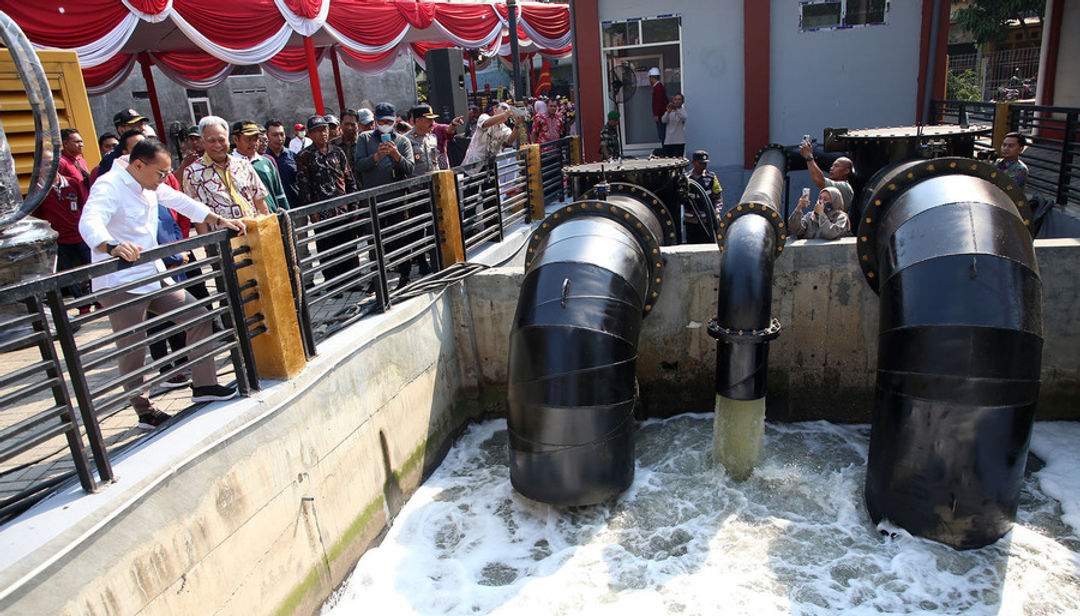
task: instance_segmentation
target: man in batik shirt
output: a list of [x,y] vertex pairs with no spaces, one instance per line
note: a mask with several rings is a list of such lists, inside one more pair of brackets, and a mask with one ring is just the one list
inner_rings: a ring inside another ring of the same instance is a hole
[[[249,161],[229,155],[229,126],[224,119],[216,116],[206,116],[200,121],[199,126],[205,151],[204,156],[184,169],[182,183],[185,192],[192,198],[205,204],[220,217],[234,219],[270,213],[264,199],[268,192]],[[196,223],[197,230],[202,234],[210,229],[203,223]]]

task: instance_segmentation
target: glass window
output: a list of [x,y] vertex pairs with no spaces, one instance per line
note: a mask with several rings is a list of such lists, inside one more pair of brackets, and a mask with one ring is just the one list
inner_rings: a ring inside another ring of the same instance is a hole
[[846,25],[881,24],[885,22],[886,4],[886,0],[846,0],[845,18],[844,21]]
[[680,19],[676,17],[666,18],[651,19],[643,21],[641,25],[642,31],[642,39],[644,43],[670,42],[679,40],[679,31]]
[[618,47],[630,45],[636,45],[640,43],[639,22],[632,22],[608,23],[603,24],[603,47]]
[[837,27],[841,25],[842,15],[842,4],[838,1],[831,2],[823,2],[801,5],[801,21],[800,26],[803,31],[816,29]]

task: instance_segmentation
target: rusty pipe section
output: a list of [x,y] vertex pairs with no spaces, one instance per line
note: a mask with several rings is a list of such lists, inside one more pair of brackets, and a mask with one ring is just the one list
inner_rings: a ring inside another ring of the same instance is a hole
[[738,204],[724,213],[719,224],[718,235],[721,254],[717,317],[709,323],[708,333],[717,340],[716,395],[733,400],[755,400],[765,397],[768,348],[768,342],[779,334],[779,322],[771,318],[772,289],[774,262],[783,249],[786,233],[782,214],[784,178],[787,170],[787,154],[782,146],[770,145],[759,152],[754,171]]
[[879,350],[876,392],[865,489],[866,506],[874,522],[886,520],[916,534],[963,550],[991,544],[1011,529],[1018,504],[1039,387],[1042,340],[1041,280],[1028,227],[1031,212],[1019,187],[993,167],[964,157],[903,162],[881,172],[867,187],[857,243],[860,262],[868,282],[880,296]]

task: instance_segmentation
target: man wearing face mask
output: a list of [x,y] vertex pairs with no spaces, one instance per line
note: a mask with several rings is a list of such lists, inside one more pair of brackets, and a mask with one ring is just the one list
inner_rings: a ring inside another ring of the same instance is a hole
[[395,109],[390,103],[379,103],[375,108],[376,129],[361,134],[356,149],[355,166],[361,174],[364,188],[372,188],[410,177],[414,166],[414,153],[408,139],[393,131],[397,120]]

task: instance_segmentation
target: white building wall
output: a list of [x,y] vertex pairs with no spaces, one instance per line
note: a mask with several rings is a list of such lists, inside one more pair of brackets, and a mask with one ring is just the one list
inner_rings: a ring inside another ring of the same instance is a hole
[[1075,107],[1080,106],[1080,36],[1076,36],[1080,31],[1080,2],[1064,2],[1061,20],[1061,33],[1057,59],[1057,68],[1055,79],[1053,105]]
[[772,141],[785,144],[796,144],[806,132],[820,140],[825,127],[867,128],[894,125],[910,125],[916,123],[922,3],[916,0],[892,0],[884,25],[860,26],[851,28],[801,32],[799,28],[800,4],[797,0],[771,0],[771,39],[770,72],[771,77],[770,130]]
[[[711,2],[680,0],[661,2],[646,0],[600,0],[598,7],[600,22],[674,14],[682,17],[682,62],[683,88],[688,114],[686,150],[688,154],[698,149],[708,149],[712,158],[711,168],[742,167],[743,119],[743,16],[741,0],[722,0]],[[609,99],[605,104],[605,112],[613,108]],[[581,61],[604,61],[600,58]]]

